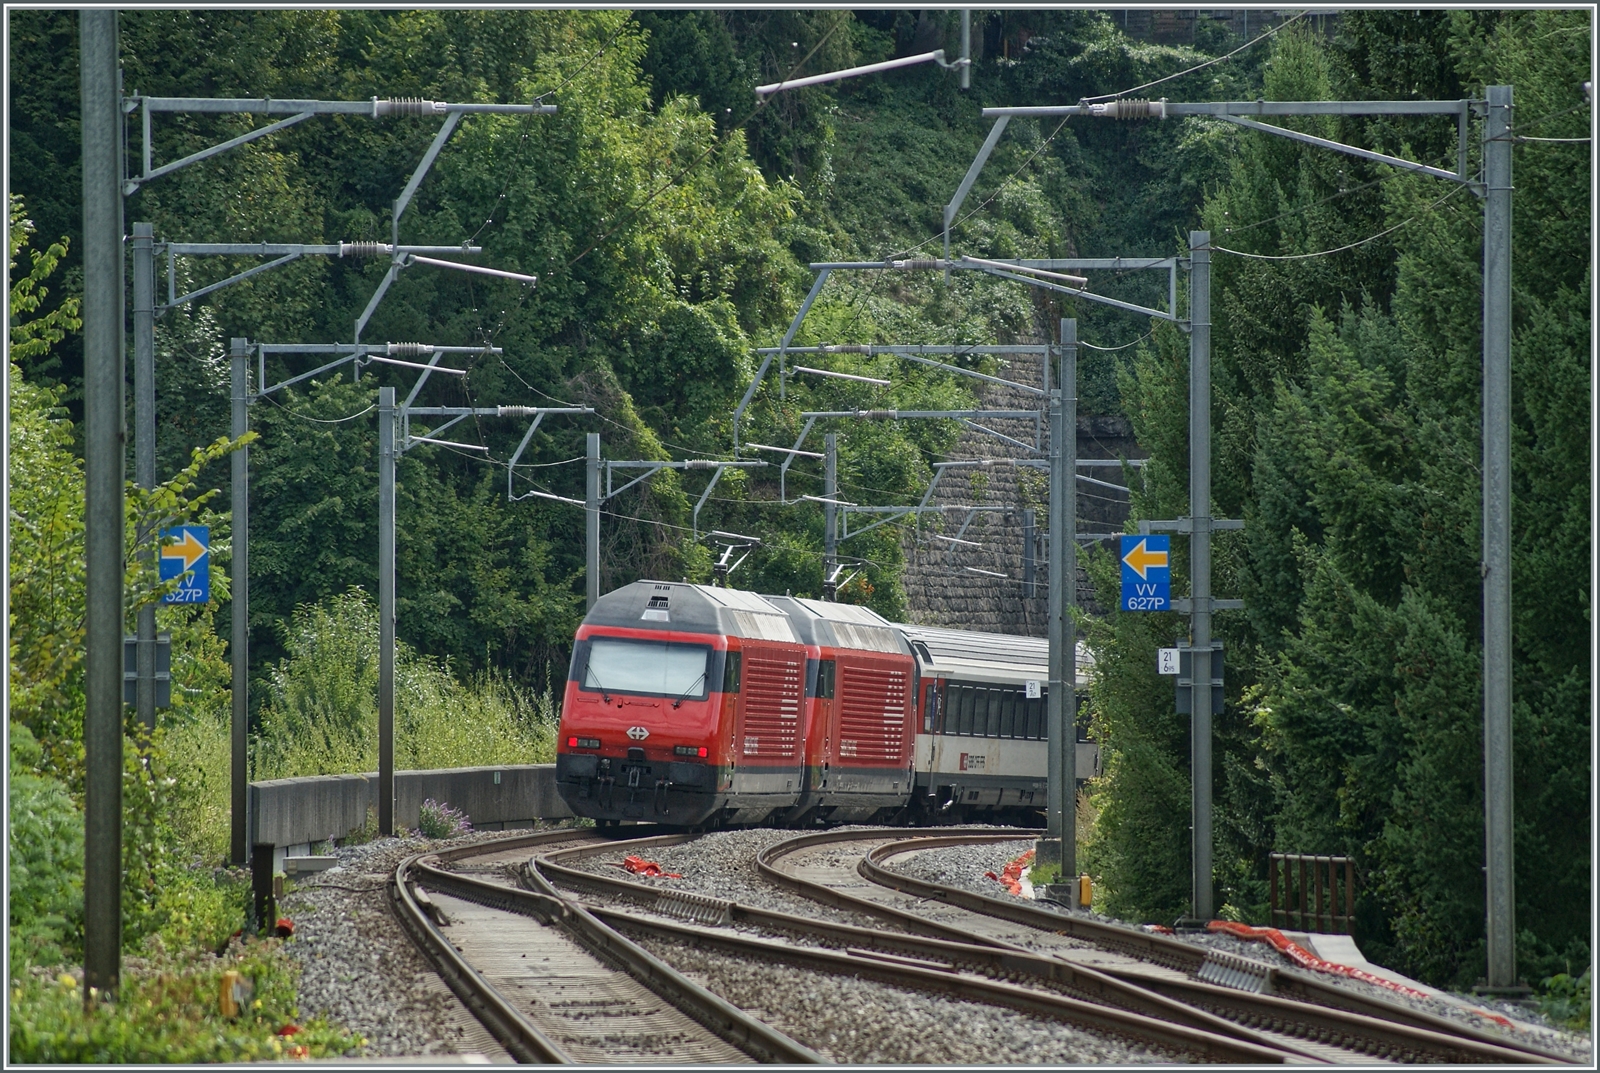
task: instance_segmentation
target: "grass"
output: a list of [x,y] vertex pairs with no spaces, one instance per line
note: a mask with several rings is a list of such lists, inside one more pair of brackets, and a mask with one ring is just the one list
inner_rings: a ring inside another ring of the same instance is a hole
[[[358,588],[346,594],[296,611],[286,644],[290,656],[272,672],[261,714],[261,731],[253,744],[253,778],[266,779],[371,771],[377,768],[377,614],[369,597]],[[405,770],[552,762],[559,709],[552,689],[536,695],[497,674],[481,674],[466,682],[457,679],[448,663],[413,653],[402,645],[396,659],[396,766]]]

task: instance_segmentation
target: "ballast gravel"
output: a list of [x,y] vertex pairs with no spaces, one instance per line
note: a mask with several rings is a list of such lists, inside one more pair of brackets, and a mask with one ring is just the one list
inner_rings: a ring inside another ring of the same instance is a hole
[[[437,978],[388,909],[384,886],[395,865],[411,853],[503,837],[486,831],[441,843],[406,837],[337,848],[338,866],[304,879],[281,901],[279,913],[295,920],[295,937],[284,949],[301,963],[300,1007],[303,1018],[321,1015],[368,1040],[360,1056],[371,1059],[413,1057],[449,1061],[454,1056],[483,1054],[496,1063],[510,1061]],[[1009,1011],[797,969],[791,985],[775,990],[770,969],[704,950],[660,951],[680,968],[838,1063],[1160,1064],[1184,1059]],[[626,876],[634,882],[696,892],[771,910],[881,929],[891,924],[818,904],[765,880],[755,868],[754,855],[767,846],[795,837],[795,831],[753,829],[719,832],[680,846],[653,847],[645,855],[682,880]],[[1594,1054],[1591,1038],[1538,1024],[1528,1010],[1463,994],[1457,1000],[1413,999],[1357,981],[1329,976],[1329,982],[1524,1040],[1584,1062]],[[1032,835],[1015,841],[933,850],[893,859],[886,866],[908,875],[1000,898],[1006,888],[988,877],[1033,846]],[[1176,938],[1271,963],[1291,965],[1271,947],[1226,936],[1183,933]],[[626,852],[619,847],[568,863],[599,874],[626,875],[617,866]],[[1485,1008],[1514,1020],[1516,1027],[1503,1030],[1467,1007]],[[1115,924],[1106,916],[1039,901],[1039,905]]]
[[1025,1064],[1118,1065],[1187,1063],[1193,1059],[1160,1047],[1138,1044],[1068,1024],[1008,1010],[791,966],[775,973],[773,967],[718,953],[693,944],[647,939],[641,945],[702,985],[837,1064]]
[[[1560,1029],[1525,1007],[1468,994],[1453,994],[1442,997],[1415,997],[1352,978],[1326,973],[1311,973],[1321,982],[1438,1016],[1492,1034],[1535,1045],[1552,1052],[1588,1062],[1595,1054],[1591,1036]],[[990,870],[999,876],[1006,865],[1033,847],[1033,840],[941,848],[896,858],[886,863],[888,869],[908,876],[996,897],[1009,896],[1001,884],[983,875]],[[1184,942],[1282,968],[1309,973],[1268,943],[1253,941],[1226,934],[1181,931],[1172,937]],[[1064,914],[1089,918],[1108,924],[1127,924],[1091,910],[1073,909],[1041,898],[1033,904]],[[1486,1010],[1513,1022],[1509,1028],[1475,1011]]]
[[[798,837],[796,830],[746,829],[710,833],[685,844],[634,849],[620,845],[562,862],[571,868],[611,878],[622,878],[650,886],[697,893],[770,911],[790,913],[828,921],[866,927],[884,927],[881,919],[820,904],[765,878],[756,867],[756,856],[767,847]],[[680,878],[631,875],[622,869],[622,862],[629,855],[643,856],[659,865],[664,873],[677,873]]]
[[[294,939],[284,945],[286,952],[300,963],[299,1006],[302,1018],[321,1016],[368,1040],[361,1057],[438,1057],[480,1053],[496,1063],[511,1060],[485,1033],[435,973],[387,907],[385,885],[393,870],[407,856],[443,844],[415,838],[385,838],[367,844],[336,848],[339,865],[305,879],[279,901],[279,914],[293,919]],[[486,834],[455,840],[451,844],[496,837]]]

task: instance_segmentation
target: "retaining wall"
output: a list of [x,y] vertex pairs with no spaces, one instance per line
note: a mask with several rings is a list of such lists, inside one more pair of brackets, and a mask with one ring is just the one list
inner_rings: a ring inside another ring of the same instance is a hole
[[[395,828],[416,828],[422,801],[431,799],[465,812],[475,830],[492,830],[527,826],[537,819],[557,819],[573,816],[556,792],[554,764],[539,764],[395,772]],[[295,778],[250,783],[248,791],[247,818],[250,844],[296,847],[341,838],[365,823],[369,806],[377,808],[378,773],[360,774]]]

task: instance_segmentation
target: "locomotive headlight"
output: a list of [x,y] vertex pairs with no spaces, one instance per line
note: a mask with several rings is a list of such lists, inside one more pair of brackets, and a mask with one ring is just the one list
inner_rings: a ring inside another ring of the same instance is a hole
[[593,738],[581,738],[576,736],[568,737],[567,744],[569,748],[597,749],[601,746],[599,739]]
[[679,745],[674,747],[674,754],[679,756],[690,757],[705,758],[709,755],[707,746]]

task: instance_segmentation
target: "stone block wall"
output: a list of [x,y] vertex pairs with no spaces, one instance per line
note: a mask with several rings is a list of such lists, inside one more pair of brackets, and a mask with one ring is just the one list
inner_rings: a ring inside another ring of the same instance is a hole
[[[999,464],[1000,460],[1037,456],[976,428],[965,429],[948,460],[988,460],[991,465],[947,468],[929,504],[948,508],[939,514],[924,514],[903,538],[907,562],[904,578],[910,620],[921,624],[1035,636],[1044,635],[1048,601],[1049,573],[1044,535],[1048,524],[1048,472],[1042,469]],[[1126,420],[1119,416],[1079,415],[1077,441],[1079,458],[1141,457]],[[1128,514],[1127,494],[1078,481],[1077,514],[1079,532],[1119,532]],[[1037,441],[1044,452],[1049,450],[1048,420],[1040,396],[1001,385],[984,384],[978,395],[978,409],[1041,409]],[[1016,354],[1001,368],[1000,376],[1019,383],[1042,384],[1041,356]],[[1037,433],[1033,420],[979,421],[993,431],[1031,445]],[[1037,534],[1032,594],[1026,585],[1025,511],[1032,509]],[[1077,583],[1078,601],[1093,613],[1099,611],[1081,566]],[[1120,466],[1078,471],[1115,485],[1124,483]],[[938,536],[974,541],[979,547],[942,540]],[[995,508],[968,514],[967,507]]]

